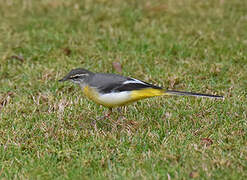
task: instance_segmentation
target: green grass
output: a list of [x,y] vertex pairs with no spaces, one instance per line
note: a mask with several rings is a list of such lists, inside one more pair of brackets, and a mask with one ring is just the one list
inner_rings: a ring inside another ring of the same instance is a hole
[[[152,179],[247,179],[247,103],[246,99],[247,75],[247,1],[233,0],[205,0],[130,1],[106,1],[55,0],[33,1],[29,0],[17,1],[0,1],[0,178],[7,179]],[[116,110],[111,119],[93,122],[105,113],[106,109],[86,99],[78,87],[68,83],[57,83],[61,78],[73,68],[82,67],[97,72],[116,72],[111,64],[116,61],[122,64],[122,74],[133,77],[171,89],[217,94],[225,96],[225,101],[187,97],[161,97],[143,100],[129,106],[120,115]]]

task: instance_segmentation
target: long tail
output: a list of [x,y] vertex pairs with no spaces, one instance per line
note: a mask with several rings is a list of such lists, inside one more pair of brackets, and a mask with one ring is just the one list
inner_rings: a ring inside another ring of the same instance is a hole
[[203,94],[199,93],[187,92],[181,91],[171,90],[167,90],[166,89],[165,94],[170,95],[186,96],[193,96],[200,97],[215,98],[219,98],[223,99],[225,97],[217,95]]

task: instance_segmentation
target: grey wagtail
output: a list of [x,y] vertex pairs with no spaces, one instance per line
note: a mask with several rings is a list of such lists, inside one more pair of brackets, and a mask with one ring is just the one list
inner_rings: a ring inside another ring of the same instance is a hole
[[223,96],[214,95],[197,93],[180,91],[172,90],[166,90],[161,87],[150,84],[143,81],[128,77],[125,77],[117,74],[99,73],[94,73],[85,69],[81,68],[77,68],[70,71],[64,78],[58,81],[65,81],[69,80],[76,84],[79,84],[82,90],[87,97],[93,101],[106,107],[110,108],[126,105],[132,102],[142,99],[156,96],[167,95],[194,96],[213,98],[223,98]]

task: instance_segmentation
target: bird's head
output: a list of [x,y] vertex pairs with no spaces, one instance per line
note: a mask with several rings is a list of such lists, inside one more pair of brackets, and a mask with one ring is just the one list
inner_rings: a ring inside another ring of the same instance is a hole
[[82,68],[79,68],[71,70],[68,74],[61,79],[60,78],[59,82],[66,81],[70,80],[71,81],[74,83],[78,84],[82,84],[80,85],[87,83],[85,82],[89,77],[90,76],[94,74],[94,73]]

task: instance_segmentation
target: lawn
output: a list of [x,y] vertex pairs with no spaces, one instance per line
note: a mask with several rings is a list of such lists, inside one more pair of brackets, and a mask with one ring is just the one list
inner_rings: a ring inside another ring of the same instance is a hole
[[[86,0],[44,0],[40,1],[28,0],[17,1],[13,0],[0,0],[0,179],[7,179],[192,179],[247,179],[247,173],[247,48],[247,0],[174,0],[154,1]],[[159,97],[142,100],[123,108],[121,112],[116,109],[111,117],[104,120],[99,120],[108,110],[84,97],[79,87],[67,82],[63,83],[58,82],[70,69],[82,67],[95,72],[117,73],[136,78],[170,89],[224,95],[224,100],[188,97]],[[112,65],[119,62],[122,67],[120,71]]]

